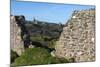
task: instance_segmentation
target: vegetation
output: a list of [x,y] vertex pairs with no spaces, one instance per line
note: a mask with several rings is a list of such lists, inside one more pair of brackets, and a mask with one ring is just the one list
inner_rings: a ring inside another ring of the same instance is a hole
[[15,60],[15,59],[19,57],[16,52],[15,52],[11,50],[11,62],[12,64]]
[[29,38],[33,41],[38,41],[39,42],[44,41],[44,40],[41,35],[35,35],[37,36],[32,36]]
[[56,44],[56,40],[58,39],[47,36],[37,35],[35,36],[31,36],[30,38],[33,43],[32,44],[36,46],[41,47],[47,46],[49,48],[54,48],[55,44]]
[[68,63],[69,61],[63,58],[59,58],[53,57],[51,55],[47,50],[43,48],[38,47],[36,48],[30,48],[26,49],[26,50],[20,57],[16,59],[14,63],[12,65],[18,66],[21,65],[19,66],[26,65],[36,65],[39,64],[37,65],[44,64],[49,64],[62,63]]
[[[34,65],[47,64],[51,64],[64,63],[68,63],[72,61],[63,58],[53,57],[51,55],[51,51],[55,50],[55,47],[54,47],[58,38],[59,38],[61,32],[63,27],[63,25],[59,24],[49,23],[41,22],[43,23],[37,22],[39,23],[35,22],[37,20],[34,20],[34,22],[30,21],[26,21],[25,26],[27,28],[23,28],[24,31],[21,33],[24,33],[20,36],[24,39],[22,40],[25,40],[24,44],[24,46],[26,45],[27,47],[27,44],[25,44],[26,42],[30,42],[28,44],[29,47],[29,44],[36,46],[33,48],[26,48],[24,53],[19,57],[15,52],[11,51],[11,64],[12,62],[11,66],[13,67],[17,66],[21,66],[26,65],[24,66],[29,65]],[[21,36],[23,35],[26,35],[26,37]]]

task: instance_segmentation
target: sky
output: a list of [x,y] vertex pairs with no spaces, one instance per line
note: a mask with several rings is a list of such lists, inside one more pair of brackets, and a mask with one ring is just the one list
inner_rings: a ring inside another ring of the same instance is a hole
[[68,19],[69,19],[72,14],[74,10],[84,10],[92,8],[95,8],[95,6],[91,5],[81,5],[69,4],[65,4],[51,3],[36,2],[26,2],[28,1],[24,2],[26,1],[21,1],[11,0],[11,14],[14,15],[24,15],[27,21],[28,20],[33,20],[34,18],[41,21],[45,21],[55,23],[62,23],[62,24],[66,23]]

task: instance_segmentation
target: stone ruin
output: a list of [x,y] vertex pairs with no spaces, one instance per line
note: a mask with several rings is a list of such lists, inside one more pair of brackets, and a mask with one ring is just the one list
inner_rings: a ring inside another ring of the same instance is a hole
[[10,39],[11,44],[10,48],[11,46],[11,50],[15,51],[19,56],[23,53],[25,48],[29,46],[30,42],[30,41],[29,37],[30,39],[28,31],[25,26],[25,17],[23,16],[11,16],[10,27],[10,34],[11,32],[10,37],[11,41]]
[[90,10],[74,11],[74,13],[72,15],[71,20],[70,18],[66,24],[67,25],[63,28],[63,32],[62,32],[60,37],[58,41],[57,40],[57,45],[55,47],[55,55],[59,57],[63,57],[67,59],[74,58],[75,60],[75,62],[82,62],[95,61],[95,9],[90,9]]
[[[55,56],[59,57],[63,57],[67,59],[74,58],[75,60],[75,62],[93,61],[95,61],[95,8],[93,11],[93,9],[91,10],[86,10],[78,11],[74,11],[74,12],[71,17],[68,21],[63,29],[63,32],[62,32],[60,37],[56,44],[55,48],[55,52],[51,53],[52,54]],[[10,34],[11,40],[10,39],[11,43],[11,50],[15,51],[19,56],[24,52],[25,48],[30,47],[28,48],[33,48],[33,46],[29,46],[30,44],[30,36],[27,29],[26,30],[25,23],[25,17],[23,16],[11,16],[11,21],[10,25],[11,29],[10,28],[11,36]]]

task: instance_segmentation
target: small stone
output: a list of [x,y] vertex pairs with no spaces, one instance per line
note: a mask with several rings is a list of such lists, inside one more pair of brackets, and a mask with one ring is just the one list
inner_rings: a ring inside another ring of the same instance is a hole
[[29,45],[29,48],[34,48],[36,46],[32,45]]

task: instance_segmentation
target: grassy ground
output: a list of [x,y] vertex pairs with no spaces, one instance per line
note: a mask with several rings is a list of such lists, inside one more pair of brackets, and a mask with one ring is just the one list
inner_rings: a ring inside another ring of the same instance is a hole
[[15,58],[14,64],[13,62],[11,66],[23,66],[26,65],[24,66],[29,65],[37,65],[50,64],[64,63],[68,63],[69,61],[63,58],[52,57],[50,53],[44,48],[37,47],[35,48],[30,48],[26,49],[24,53],[19,57],[16,59]]

